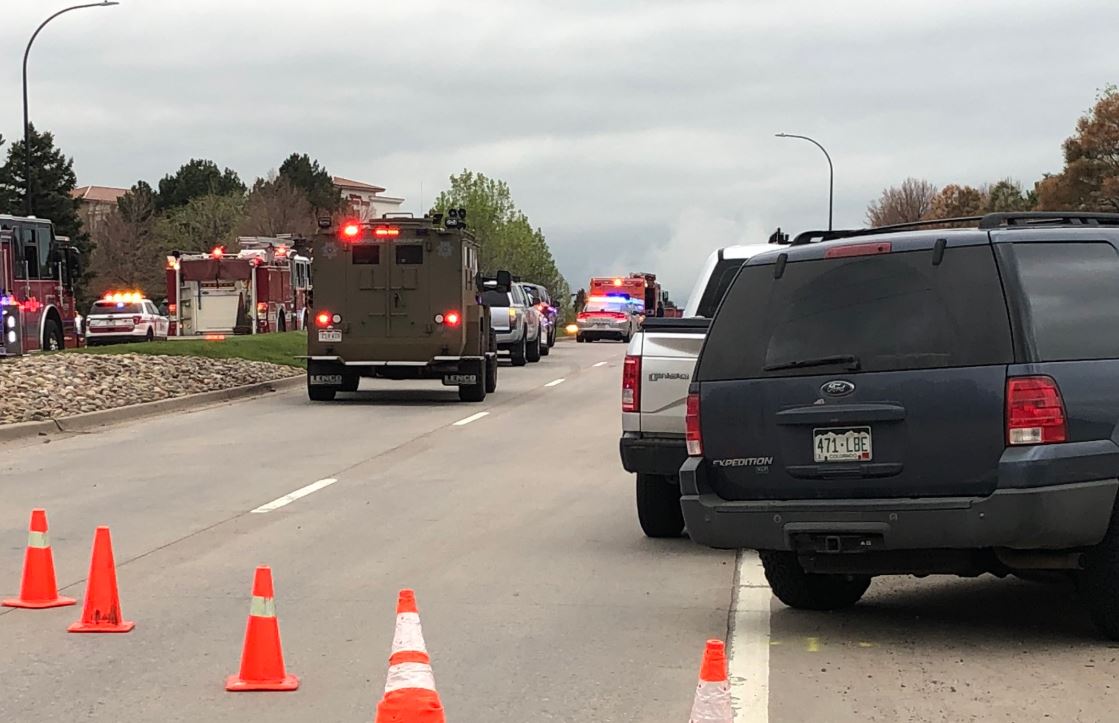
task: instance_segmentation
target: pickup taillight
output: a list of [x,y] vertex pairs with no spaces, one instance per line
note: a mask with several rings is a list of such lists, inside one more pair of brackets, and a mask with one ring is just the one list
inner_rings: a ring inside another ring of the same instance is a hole
[[640,412],[640,388],[641,360],[640,356],[627,355],[624,360],[622,378],[622,412]]

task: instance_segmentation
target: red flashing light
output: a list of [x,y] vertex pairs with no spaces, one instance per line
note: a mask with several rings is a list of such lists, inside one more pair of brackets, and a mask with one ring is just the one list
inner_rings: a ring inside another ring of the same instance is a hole
[[340,232],[342,238],[350,240],[359,238],[361,234],[361,225],[357,222],[351,221],[342,225]]
[[444,316],[444,322],[447,326],[456,327],[461,323],[461,317],[459,313],[455,311],[449,311]]
[[168,306],[168,310],[170,314],[175,314],[177,310],[177,304],[171,302]]
[[622,412],[640,412],[640,390],[641,360],[640,356],[627,355],[624,360],[622,378]]
[[828,248],[825,254],[825,258],[843,258],[863,256],[885,254],[890,253],[893,245],[889,242],[879,242],[877,243],[855,244]]
[[324,311],[318,313],[315,318],[316,325],[321,328],[324,328],[330,325],[331,320],[331,316],[329,312]]
[[686,405],[686,413],[685,420],[687,452],[689,456],[703,456],[703,446],[700,422],[700,395],[696,393],[688,394]]
[[399,236],[400,232],[399,227],[383,226],[379,226],[374,229],[374,236],[378,238],[394,238]]
[[613,281],[613,285],[616,287],[620,287],[623,283],[622,279],[616,277]]
[[211,251],[211,256],[219,260],[223,258],[224,254],[224,248],[220,245],[214,247]]
[[1038,445],[1064,442],[1068,440],[1067,420],[1061,394],[1055,380],[1047,376],[1008,378],[1006,392],[1006,432],[1008,445]]

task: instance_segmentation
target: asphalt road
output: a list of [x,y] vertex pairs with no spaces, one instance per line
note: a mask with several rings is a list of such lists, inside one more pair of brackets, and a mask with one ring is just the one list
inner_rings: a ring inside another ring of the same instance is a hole
[[[836,614],[793,612],[772,600],[753,556],[710,551],[683,540],[647,541],[636,526],[631,481],[616,459],[621,344],[564,344],[539,364],[501,370],[501,390],[481,405],[459,404],[454,393],[432,384],[368,383],[356,397],[331,405],[311,405],[300,391],[110,428],[98,433],[0,445],[0,594],[17,592],[29,509],[47,508],[60,586],[81,597],[94,526],[111,525],[124,612],[137,629],[122,636],[75,636],[64,631],[80,609],[0,610],[0,721],[369,721],[383,686],[397,589],[415,587],[440,694],[452,722],[687,722],[704,639],[729,635],[739,721],[1115,721],[1118,646],[1099,640],[1070,588],[1007,580],[879,578],[859,606]],[[286,662],[303,683],[295,693],[233,694],[223,691],[224,677],[237,670],[253,567],[272,565]],[[250,512],[326,478],[338,481],[266,513]]]

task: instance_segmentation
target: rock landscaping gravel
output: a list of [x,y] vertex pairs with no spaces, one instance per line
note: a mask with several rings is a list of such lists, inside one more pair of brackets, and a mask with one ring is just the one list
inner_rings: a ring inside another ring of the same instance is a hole
[[90,355],[78,353],[32,355],[0,361],[0,424],[42,420],[96,411],[285,378],[302,373],[298,368],[255,361],[181,356],[136,355]]

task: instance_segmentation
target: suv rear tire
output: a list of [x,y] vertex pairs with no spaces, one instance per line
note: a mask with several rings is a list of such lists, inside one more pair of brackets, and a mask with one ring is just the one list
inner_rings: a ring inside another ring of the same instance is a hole
[[1087,552],[1084,570],[1079,572],[1076,578],[1077,586],[1093,621],[1099,630],[1113,640],[1119,640],[1119,524],[1113,511],[1112,521],[1103,540]]
[[774,594],[784,604],[795,609],[822,611],[841,609],[854,605],[863,595],[870,585],[871,577],[866,575],[820,574],[806,572],[800,564],[795,553],[786,551],[761,551],[759,555],[764,568],[766,578]]
[[636,498],[639,523],[644,534],[651,538],[670,538],[679,537],[684,529],[684,521],[680,503],[680,493],[678,484],[673,484],[674,480],[664,476],[648,474],[636,474]]
[[537,337],[533,342],[526,344],[526,360],[530,363],[535,363],[540,361],[541,357],[541,341],[539,331],[538,332]]
[[512,365],[518,367],[525,366],[527,362],[526,355],[527,345],[523,335],[521,341],[511,349],[510,356]]

